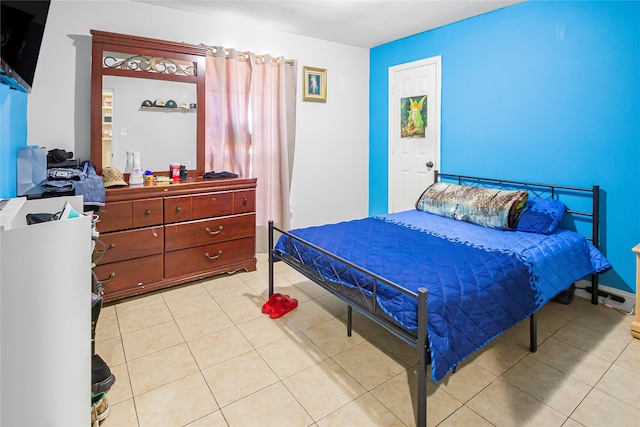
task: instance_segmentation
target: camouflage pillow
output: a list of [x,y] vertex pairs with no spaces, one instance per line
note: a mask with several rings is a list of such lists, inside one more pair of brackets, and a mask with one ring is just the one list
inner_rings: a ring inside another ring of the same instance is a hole
[[516,190],[504,190],[460,185],[440,182],[436,182],[426,189],[416,203],[416,209],[494,229],[506,230],[514,228],[517,223],[518,217],[528,198],[528,192]]

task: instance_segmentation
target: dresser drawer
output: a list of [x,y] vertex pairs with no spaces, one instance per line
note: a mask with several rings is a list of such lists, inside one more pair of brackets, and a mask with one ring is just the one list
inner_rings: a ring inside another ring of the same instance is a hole
[[221,272],[226,268],[250,259],[254,257],[255,249],[255,237],[248,237],[246,238],[223,242],[191,248],[175,251],[165,253],[165,277],[171,277],[187,275],[210,270],[217,270]]
[[163,280],[163,254],[158,254],[145,257],[122,261],[96,266],[94,270],[98,279],[102,281],[106,298],[111,293],[126,290],[140,288],[144,288],[145,285],[159,282]]
[[97,244],[93,256],[93,261],[100,265],[123,260],[142,257],[154,254],[162,254],[164,245],[164,228],[161,226],[108,233],[101,233],[98,239],[105,243],[106,251],[104,251],[102,245]]
[[255,212],[255,190],[245,190],[243,191],[236,191],[234,194],[234,213],[239,214],[237,213]]
[[233,198],[234,194],[231,190],[226,192],[218,192],[202,194],[192,196],[192,215],[193,219],[199,219],[233,214]]
[[166,197],[164,200],[164,219],[165,223],[173,223],[177,222],[188,221],[192,219],[192,205],[191,196],[176,196],[174,197]]
[[204,220],[198,220],[185,223],[169,225],[165,226],[165,251],[170,251],[182,249],[190,247],[203,245],[255,235],[255,214],[252,213]]
[[132,214],[131,201],[123,201],[119,202],[110,202],[105,204],[105,206],[99,208],[99,221],[96,226],[98,231],[102,233],[113,231],[130,229],[132,226]]
[[132,224],[133,228],[144,227],[163,224],[163,198],[153,198],[149,199],[145,199],[132,201]]

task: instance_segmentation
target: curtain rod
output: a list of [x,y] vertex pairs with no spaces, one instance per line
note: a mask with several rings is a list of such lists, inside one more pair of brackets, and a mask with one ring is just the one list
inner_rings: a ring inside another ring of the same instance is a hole
[[[249,52],[236,51],[236,55],[249,59],[251,53]],[[284,59],[284,63],[292,66],[295,65],[295,60],[291,59]],[[204,45],[206,44],[200,44],[206,47],[215,53],[216,53],[219,47]],[[265,55],[255,55],[253,57],[261,60],[265,60]],[[225,53],[226,58],[230,53],[231,49],[227,48],[223,48]],[[279,62],[278,57],[271,57],[271,62]]]

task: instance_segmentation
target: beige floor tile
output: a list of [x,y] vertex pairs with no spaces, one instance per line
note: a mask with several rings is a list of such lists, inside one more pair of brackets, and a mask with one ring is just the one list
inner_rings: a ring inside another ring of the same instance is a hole
[[343,369],[330,358],[283,380],[284,385],[311,416],[313,420],[318,421],[367,391]]
[[100,423],[100,427],[138,427],[138,422],[135,405],[133,399],[131,399],[115,404],[110,404],[110,412],[106,419]]
[[340,320],[335,318],[326,322],[307,329],[302,333],[306,336],[326,353],[330,356],[337,354],[363,342],[364,338],[354,330],[351,337],[347,336],[346,324]]
[[459,366],[455,373],[448,375],[437,385],[441,388],[461,402],[466,402],[497,378],[496,376],[478,365],[474,363],[466,363]]
[[611,364],[611,363],[599,357],[551,337],[540,346],[537,352],[530,356],[566,374],[591,386],[595,385],[605,373]]
[[371,342],[366,341],[334,356],[333,359],[337,363],[363,386],[368,390],[372,389],[407,369],[408,367]]
[[177,345],[148,355],[134,360],[128,363],[131,383],[134,396],[138,396],[149,391],[199,371],[198,367],[186,343],[182,343]]
[[465,406],[462,406],[437,426],[442,427],[492,427],[493,425],[479,415],[469,409]]
[[266,388],[226,407],[221,410],[230,427],[258,426],[263,427],[304,427],[309,426],[314,422],[307,413],[285,387],[278,382]]
[[361,427],[375,426],[386,427],[404,427],[405,425],[394,415],[370,394],[366,393],[317,422],[318,427],[340,427],[344,426]]
[[102,312],[101,312],[98,318],[96,326],[95,337],[95,341],[98,342],[117,337],[119,338],[120,333],[117,316],[116,318],[115,314],[112,316],[103,317]]
[[618,358],[615,362],[616,365],[626,368],[640,374],[640,340],[637,339],[633,339]]
[[326,322],[334,318],[335,318],[334,314],[325,307],[312,300],[299,303],[298,307],[285,315],[290,322],[299,330],[303,331],[309,328]]
[[169,427],[182,426],[203,417],[219,409],[201,373],[198,372],[143,394],[134,398],[140,427],[160,427],[165,426]]
[[121,334],[127,334],[165,322],[172,320],[172,316],[166,304],[162,301],[161,303],[148,305],[136,310],[130,310],[118,315],[118,321],[120,328]]
[[[412,368],[398,375],[371,391],[371,394],[408,426],[415,426],[417,417],[417,376],[415,370]],[[430,381],[427,381],[427,425],[432,426],[437,425],[448,417],[463,405],[462,403]]]
[[250,352],[226,361],[206,369],[202,373],[210,388],[219,406],[223,408],[249,395],[267,387],[277,382],[278,378],[269,367],[255,351]]
[[290,278],[286,275],[283,276],[292,283],[303,292],[313,299],[317,299],[331,294],[329,292],[319,285],[298,273],[292,270],[294,277]]
[[298,333],[258,349],[258,352],[277,376],[282,379],[301,371],[329,357],[328,355],[315,345],[302,333]]
[[584,310],[576,316],[573,322],[587,327],[601,333],[606,333],[619,328],[628,329],[628,317],[610,308],[600,305],[598,306],[593,306],[591,310]]
[[222,309],[218,308],[216,309],[205,309],[199,312],[175,319],[176,322],[183,336],[187,341],[192,339],[210,334],[227,328],[233,326],[233,323]]
[[468,357],[468,361],[472,361],[493,374],[498,376],[505,372],[530,352],[521,348],[514,347],[500,342],[492,343]]
[[254,350],[249,342],[238,329],[234,326],[211,334],[188,341],[187,343],[200,369],[204,369]]
[[129,311],[136,310],[140,309],[146,306],[160,303],[164,302],[162,295],[158,292],[153,292],[153,293],[142,295],[143,296],[134,297],[118,302],[115,307],[118,316]]
[[252,289],[237,275],[232,275],[230,276],[220,276],[205,282],[202,285],[211,296],[223,307],[230,302],[249,295],[255,295]]
[[200,313],[208,311],[217,311],[221,310],[220,306],[217,303],[202,286],[201,286],[188,292],[185,291],[178,294],[164,294],[165,301],[172,315],[175,319],[179,319],[199,314]]
[[319,296],[314,300],[330,311],[337,317],[345,316],[347,313],[347,304],[338,298],[328,293],[325,295]]
[[606,334],[603,334],[573,321],[571,321],[556,333],[553,337],[568,344],[572,345],[606,360],[610,362],[615,361],[625,348],[632,338],[629,333],[624,334],[619,331],[614,330]]
[[616,426],[636,426],[640,417],[640,410],[617,399],[599,390],[594,388],[587,396],[572,415],[572,419],[587,427]]
[[225,305],[224,311],[233,323],[237,325],[266,315],[261,312],[262,306],[265,302],[259,295],[252,295],[251,297],[243,298]]
[[537,360],[529,355],[523,359],[501,376],[501,379],[517,387],[521,390],[534,397],[567,416],[571,414],[589,392],[591,387]]
[[109,366],[112,373],[116,379],[114,383],[108,392],[108,399],[111,404],[117,404],[126,400],[130,400],[133,396],[128,370],[127,364],[123,364],[116,366]]
[[254,348],[259,348],[294,334],[298,332],[297,328],[284,316],[278,319],[271,319],[264,314],[263,316],[243,323],[237,326]]
[[249,286],[256,294],[261,295],[266,295],[268,288],[268,275],[261,275],[258,271],[242,274],[241,278],[247,286]]
[[606,393],[611,396],[631,405],[640,410],[640,373],[632,371],[614,364],[610,368],[596,386],[597,389]]
[[131,361],[138,358],[175,345],[184,342],[184,340],[174,320],[166,322],[128,334],[122,335],[122,338],[126,360]]
[[105,362],[109,366],[116,366],[125,363],[125,357],[123,347],[122,340],[120,336],[105,340],[95,343],[95,353],[99,355]]
[[568,418],[562,425],[562,427],[582,427],[584,426],[580,423],[570,418]]
[[222,411],[218,410],[214,412],[186,425],[186,427],[227,427],[228,425],[221,412]]
[[115,304],[111,303],[103,303],[99,316],[99,319],[104,319],[114,317],[116,316],[116,313]]
[[468,402],[466,406],[493,424],[500,426],[561,426],[567,417],[514,386],[500,379],[498,379],[491,384]]

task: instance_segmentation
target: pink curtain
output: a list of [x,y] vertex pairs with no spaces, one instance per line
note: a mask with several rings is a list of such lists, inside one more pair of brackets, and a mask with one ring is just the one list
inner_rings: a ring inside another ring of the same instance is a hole
[[251,138],[248,122],[249,102],[249,92],[251,77],[251,64],[247,55],[237,54],[235,50],[218,47],[214,47],[209,50],[206,60],[205,99],[206,106],[205,113],[206,122],[205,129],[205,171],[226,171],[235,173],[242,177],[250,177],[250,160]]
[[256,202],[257,244],[257,252],[267,252],[267,235],[268,221],[273,220],[276,225],[287,230],[290,226],[289,199],[295,140],[295,116],[297,77],[297,62],[293,60],[286,60],[282,57],[272,58],[268,55],[259,56],[251,55],[252,68],[250,101],[251,105],[252,145],[252,175],[257,177]]
[[268,221],[273,220],[277,226],[288,229],[290,225],[289,208],[289,198],[294,152],[295,134],[297,72],[297,61],[281,58],[272,58],[268,55],[259,56],[220,47],[211,47],[206,58],[206,84],[205,171],[227,171],[236,173],[241,177],[257,177],[256,200],[257,252],[268,251],[267,236]]

